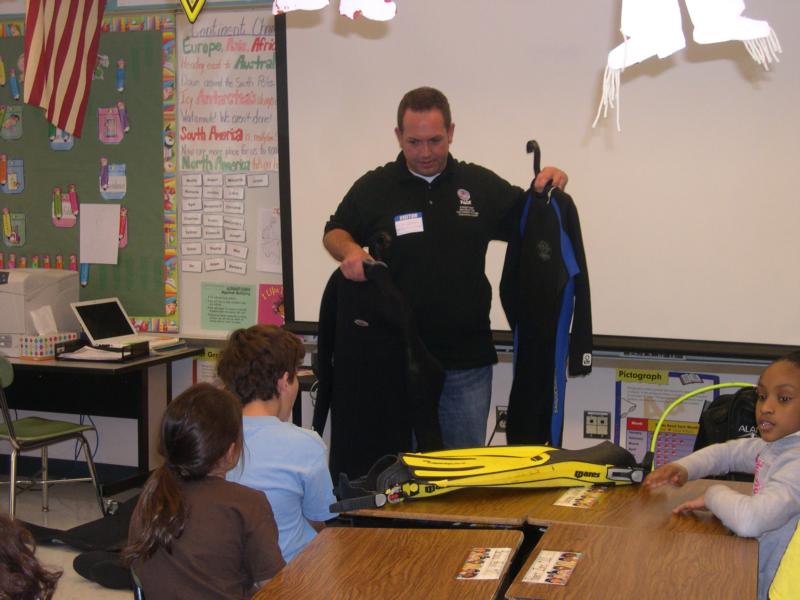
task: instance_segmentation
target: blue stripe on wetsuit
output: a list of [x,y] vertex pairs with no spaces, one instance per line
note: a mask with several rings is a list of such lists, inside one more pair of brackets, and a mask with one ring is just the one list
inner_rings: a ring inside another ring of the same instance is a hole
[[571,240],[564,229],[557,201],[551,197],[551,202],[558,220],[560,229],[561,254],[568,276],[568,280],[563,292],[562,301],[556,332],[554,389],[554,401],[553,414],[551,422],[551,445],[558,447],[561,443],[561,433],[563,425],[566,381],[567,377],[567,365],[569,353],[569,331],[574,311],[575,293],[575,278],[580,272]]

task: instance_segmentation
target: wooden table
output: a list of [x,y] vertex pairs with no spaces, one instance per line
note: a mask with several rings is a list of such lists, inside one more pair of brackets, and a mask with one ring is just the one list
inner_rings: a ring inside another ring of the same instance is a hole
[[668,530],[702,533],[729,534],[728,530],[710,513],[673,516],[670,509],[682,502],[700,495],[710,485],[720,482],[746,494],[752,491],[752,483],[705,480],[688,482],[683,488],[663,487],[650,493],[637,485],[613,487],[590,509],[553,506],[554,502],[565,492],[567,488],[557,488],[542,490],[506,489],[464,489],[425,499],[411,500],[377,509],[365,509],[346,513],[352,516],[391,519],[453,522],[520,527],[526,522],[532,525],[545,526],[555,523],[571,523],[644,528],[662,528]]
[[393,598],[435,600],[443,599],[463,600],[492,599],[497,597],[504,576],[497,580],[457,580],[456,575],[473,547],[505,547],[513,549],[505,570],[524,538],[520,531],[495,530],[326,528],[262,589],[254,596],[254,600],[307,599],[344,600]]
[[722,484],[746,494],[752,493],[752,483],[710,480],[694,480],[680,488],[666,486],[650,491],[640,486],[623,486],[612,488],[600,497],[595,505],[587,509],[557,506],[553,504],[565,491],[557,489],[537,492],[530,496],[527,520],[530,525],[548,526],[555,523],[609,526],[652,531],[666,531],[730,535],[729,530],[711,513],[703,511],[680,515],[673,515],[671,509],[685,501],[700,496],[710,485]]
[[[734,598],[755,598],[757,593],[758,544],[756,540],[730,536],[708,535],[684,532],[678,533],[661,529],[650,531],[645,535],[637,530],[614,527],[556,524],[549,527],[506,592],[506,598],[516,600],[555,600],[571,598],[590,598],[594,600],[615,600],[637,598],[652,600],[671,600],[695,598],[727,600]],[[541,550],[572,551],[583,553],[566,586],[543,584],[522,583],[522,579]]]
[[378,509],[363,509],[346,514],[357,517],[373,517],[391,519],[434,521],[454,523],[458,522],[498,526],[522,527],[526,521],[532,502],[533,496],[542,492],[533,490],[509,489],[482,489],[472,488],[459,490],[425,499],[409,500],[396,504],[388,504]]

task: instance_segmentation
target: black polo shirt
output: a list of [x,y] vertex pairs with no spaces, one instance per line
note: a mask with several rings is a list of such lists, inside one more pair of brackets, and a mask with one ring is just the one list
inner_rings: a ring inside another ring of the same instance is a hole
[[492,291],[485,273],[485,257],[489,241],[495,239],[508,240],[512,209],[522,199],[524,192],[483,167],[458,161],[450,155],[444,171],[430,183],[410,173],[401,152],[396,160],[368,173],[355,182],[324,229],[344,229],[361,245],[368,246],[375,233],[387,232],[393,240],[387,258],[394,281],[412,306],[421,336],[430,351],[449,369],[467,369],[492,364],[498,360],[491,337],[489,316]]

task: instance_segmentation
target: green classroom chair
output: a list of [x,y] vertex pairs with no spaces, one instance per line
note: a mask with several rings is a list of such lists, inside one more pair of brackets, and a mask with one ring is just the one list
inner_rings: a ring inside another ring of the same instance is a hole
[[[70,482],[91,481],[94,485],[96,496],[101,512],[105,516],[104,503],[98,483],[95,469],[88,443],[84,435],[85,431],[95,431],[95,426],[36,417],[28,417],[20,419],[12,419],[4,390],[13,382],[13,367],[6,357],[0,356],[0,412],[2,412],[2,423],[0,423],[0,441],[7,441],[11,446],[9,488],[9,513],[12,519],[15,517],[15,501],[17,484],[24,482],[42,485],[42,511],[49,511],[48,490],[50,484]],[[89,472],[90,477],[48,480],[48,459],[47,450],[49,446],[69,440],[78,441],[82,446]],[[19,453],[41,449],[41,479],[17,479],[17,460]]]

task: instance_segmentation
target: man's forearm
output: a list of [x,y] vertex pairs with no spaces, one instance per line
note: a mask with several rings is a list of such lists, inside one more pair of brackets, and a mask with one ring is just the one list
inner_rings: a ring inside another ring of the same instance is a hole
[[349,254],[361,248],[347,231],[342,229],[333,229],[325,233],[323,240],[323,245],[335,260],[341,261]]
[[370,255],[356,242],[348,232],[342,229],[332,229],[325,234],[323,238],[323,244],[332,257],[339,261],[341,270],[345,277],[353,281],[365,281],[365,276],[363,266],[364,261],[372,261]]

